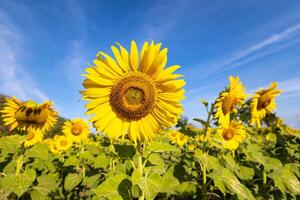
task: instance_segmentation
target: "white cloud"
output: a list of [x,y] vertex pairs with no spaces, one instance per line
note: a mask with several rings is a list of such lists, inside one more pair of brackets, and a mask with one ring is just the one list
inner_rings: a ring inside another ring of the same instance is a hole
[[[202,69],[210,71],[206,74],[209,76],[231,69],[241,66],[274,53],[286,48],[287,48],[296,44],[300,41],[299,39],[300,33],[300,22],[283,30],[279,32],[274,33],[267,38],[245,49],[236,52],[223,58],[215,60],[211,62],[199,65],[195,70]],[[192,71],[190,75],[195,74],[195,71]]]
[[21,32],[14,26],[12,22],[3,11],[0,10],[0,18],[1,16],[0,25],[0,78],[0,92],[7,95],[15,96],[24,100],[32,99],[43,100],[48,99],[47,95],[39,89],[30,74],[21,63],[27,52],[25,52],[24,40],[25,40]]

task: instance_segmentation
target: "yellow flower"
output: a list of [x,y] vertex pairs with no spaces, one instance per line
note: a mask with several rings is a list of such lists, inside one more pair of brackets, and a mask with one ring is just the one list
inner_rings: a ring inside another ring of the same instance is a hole
[[221,140],[222,146],[226,149],[233,150],[237,149],[241,141],[242,142],[246,137],[246,135],[244,127],[241,121],[231,121],[229,123],[225,124],[224,124],[217,129],[217,133],[219,137]]
[[276,88],[277,84],[276,82],[272,82],[269,87],[270,88],[261,89],[255,92],[254,96],[253,94],[251,105],[250,104],[251,114],[250,125],[252,125],[252,127],[255,123],[257,127],[261,127],[261,121],[266,115],[266,114],[271,112],[275,110],[276,108],[275,97],[281,95],[279,94],[283,91]]
[[39,130],[31,130],[27,133],[26,137],[26,141],[25,139],[24,145],[25,147],[29,147],[38,142],[41,142],[43,138],[43,132]]
[[181,66],[175,65],[165,69],[167,58],[167,48],[161,49],[161,43],[157,44],[145,42],[139,54],[136,43],[132,40],[130,52],[118,43],[119,49],[113,45],[111,48],[115,57],[115,59],[102,52],[98,52],[97,59],[93,61],[95,65],[86,69],[86,78],[82,84],[87,90],[81,91],[84,99],[89,101],[86,105],[87,110],[86,115],[93,115],[90,119],[98,131],[102,132],[112,139],[117,139],[121,136],[127,134],[133,142],[153,139],[162,127],[170,127],[176,123],[183,110],[180,100],[184,99],[184,91],[182,88],[185,84],[184,80],[178,78],[182,76],[178,74],[172,74]]
[[57,149],[57,148],[53,139],[47,139],[45,142],[47,143],[49,148],[52,153],[57,154],[61,152]]
[[67,137],[64,135],[56,135],[54,138],[54,149],[58,150],[59,151],[65,151],[69,149],[72,145],[72,140],[71,140]]
[[46,101],[42,104],[37,104],[33,101],[22,102],[14,97],[15,98],[7,98],[3,110],[0,111],[2,114],[4,125],[9,126],[11,131],[16,128],[20,130],[28,130],[32,129],[46,131],[44,130],[48,130],[55,125],[58,113],[53,110],[51,101]]
[[235,77],[231,76],[229,78],[230,85],[222,92],[221,93],[214,106],[216,110],[215,116],[218,120],[219,124],[221,125],[224,123],[229,123],[230,119],[230,113],[235,112],[237,111],[236,107],[243,104],[245,100],[247,97],[246,91],[246,87],[241,83],[239,77]]
[[177,144],[181,147],[183,147],[188,141],[188,137],[183,134],[180,134],[178,138],[177,139]]
[[169,134],[169,139],[170,137],[171,141],[174,145],[175,142],[176,144],[178,137],[182,134],[176,130],[170,130],[168,134]]
[[193,151],[195,149],[195,145],[191,144],[188,146],[188,150],[191,151]]
[[212,130],[212,128],[208,127],[207,130],[207,132],[205,136],[204,133],[201,133],[201,135],[197,135],[195,138],[197,142],[202,142],[200,141],[205,142],[207,142],[209,140]]
[[70,139],[74,142],[79,143],[87,140],[90,132],[89,126],[85,121],[84,119],[79,118],[77,119],[73,119],[70,121],[66,121],[64,124],[63,129],[63,133]]

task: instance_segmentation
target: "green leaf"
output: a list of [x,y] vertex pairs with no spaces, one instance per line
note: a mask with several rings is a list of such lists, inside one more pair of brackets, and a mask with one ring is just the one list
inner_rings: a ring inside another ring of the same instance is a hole
[[235,161],[232,155],[228,154],[226,155],[224,155],[223,158],[225,159],[226,163],[226,167],[235,173],[240,179],[245,180],[251,180],[253,178],[254,174],[254,170],[251,168],[243,166],[239,166]]
[[161,142],[155,141],[153,142],[152,142],[147,146],[147,150],[150,152],[162,153],[163,152],[178,152],[181,150],[176,147],[168,143]]
[[22,194],[24,194],[31,185],[35,179],[36,175],[36,174],[35,170],[31,169],[26,169],[22,174],[16,175],[15,174],[6,176],[2,178],[0,184],[1,184],[1,188],[8,193],[14,192],[18,197],[22,196]]
[[175,191],[175,193],[176,195],[186,197],[184,196],[189,196],[193,195],[197,193],[197,187],[196,185],[189,182],[184,182],[176,186]]
[[206,107],[208,107],[208,102],[206,100],[202,99],[200,99],[200,102]]
[[49,193],[51,192],[55,192],[57,188],[58,176],[58,174],[46,174],[48,175],[43,175],[38,177],[37,179],[38,181],[38,185],[34,187],[32,193],[31,191],[31,195],[32,199],[42,199],[40,198],[40,197],[46,198]]
[[151,154],[149,157],[147,162],[145,168],[158,173],[161,174],[165,172],[164,162],[160,155],[158,154]]
[[73,173],[71,173],[67,175],[64,182],[64,186],[65,190],[70,191],[78,185],[82,180],[82,176],[79,174]]
[[235,171],[235,173],[240,179],[248,181],[252,180],[254,175],[254,169],[249,167],[241,166],[240,167],[239,165],[238,170]]
[[160,189],[160,185],[162,181],[162,180],[159,174],[155,173],[151,173],[148,177],[143,177],[139,171],[137,170],[136,169],[133,173],[131,178],[133,185],[138,185],[143,192],[145,196],[146,200],[151,200],[155,198]]
[[110,164],[111,160],[109,157],[108,159],[104,153],[102,153],[98,155],[94,160],[94,168],[104,168],[104,169]]
[[268,177],[269,177],[274,180],[275,185],[282,193],[286,193],[289,192],[295,195],[300,195],[300,183],[298,179],[294,173],[290,170],[290,166],[289,165],[285,165],[285,166],[279,168],[268,175]]
[[122,199],[130,199],[129,190],[132,184],[127,175],[123,174],[118,174],[116,175],[111,177],[106,180],[94,189],[93,190],[97,195],[99,197],[105,197],[109,199],[117,199],[115,200]]
[[75,154],[74,156],[70,156],[70,157],[66,159],[63,165],[64,166],[79,166],[81,162],[80,161]]
[[239,199],[243,200],[247,199],[251,200],[255,200],[255,198],[252,194],[250,190],[242,184],[240,182],[234,174],[228,169],[220,167],[220,168],[209,175],[214,181],[215,185],[224,193],[228,190],[237,195]]
[[45,144],[37,143],[39,144],[36,144],[31,148],[27,150],[25,154],[27,156],[25,157],[31,158],[29,157],[35,158],[39,158],[45,160],[48,158],[49,153],[47,145]]
[[173,195],[176,189],[178,190],[178,188],[177,188],[180,184],[178,180],[172,173],[169,172],[167,173],[162,177],[160,187],[159,192],[166,193],[173,193]]
[[135,149],[133,145],[123,145],[115,144],[114,146],[115,150],[119,157],[125,158],[132,159],[135,154]]
[[82,184],[83,185],[84,185],[88,188],[94,188],[100,181],[101,174],[97,174],[89,177],[85,176],[87,177],[84,177]]
[[200,161],[202,165],[206,166],[206,169],[209,171],[214,169],[218,169],[219,167],[219,163],[218,159],[213,156],[207,154],[202,152],[201,150],[197,149],[195,151],[195,158]]
[[193,120],[198,122],[202,124],[202,126],[206,126],[207,124],[207,122],[203,120],[198,118],[194,118]]
[[15,153],[18,152],[18,151],[21,146],[23,139],[24,141],[24,136],[21,136],[16,134],[8,136],[0,137],[0,148],[2,152],[3,155],[5,151],[5,154],[11,153]]

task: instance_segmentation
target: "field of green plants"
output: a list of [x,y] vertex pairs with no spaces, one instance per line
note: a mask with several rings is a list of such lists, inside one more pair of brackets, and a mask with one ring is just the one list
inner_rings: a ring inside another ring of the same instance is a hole
[[[180,102],[184,97],[183,82],[180,75],[172,73],[179,67],[177,65],[166,68],[166,49],[160,50],[161,44],[145,43],[139,55],[134,41],[129,52],[119,44],[119,49],[112,47],[115,59],[102,52],[98,53],[93,65],[87,68],[83,85],[86,89],[82,93],[83,99],[89,101],[86,105],[87,115],[91,116],[90,123],[81,118],[67,120],[59,117],[51,102],[37,103],[31,100],[23,102],[15,97],[4,97],[0,109],[1,121],[0,148],[0,199],[31,199],[35,200],[54,199],[137,199],[141,200],[164,199],[162,200],[193,199],[215,200],[222,199],[257,200],[280,199],[300,199],[300,130],[287,126],[281,118],[276,115],[276,96],[284,95],[275,82],[271,83],[269,87],[257,90],[252,96],[247,94],[245,86],[238,77],[229,76],[229,83],[214,102],[199,101],[208,116],[204,119],[197,118],[190,122],[182,116],[182,106]],[[97,133],[91,133],[90,125],[96,127]]]

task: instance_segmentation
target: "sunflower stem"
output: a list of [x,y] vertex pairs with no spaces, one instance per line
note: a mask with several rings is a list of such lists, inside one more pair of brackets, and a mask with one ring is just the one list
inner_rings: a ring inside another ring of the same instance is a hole
[[[206,171],[206,167],[203,163],[202,169],[202,173],[203,189],[203,199],[206,200],[208,199],[207,192],[207,180]],[[208,111],[208,115],[204,128],[204,138],[206,138],[209,125],[210,125],[210,122],[213,110],[213,106],[211,106],[211,108],[209,112]],[[205,141],[203,145],[203,153],[207,154],[207,141]]]
[[[138,155],[138,164],[137,168],[139,171],[142,177],[144,176],[143,172],[143,168],[144,168],[142,155],[143,153],[142,149],[142,145],[140,141],[137,142],[136,151]],[[139,200],[143,200],[145,199],[143,190],[141,190],[141,195],[139,196]]]

